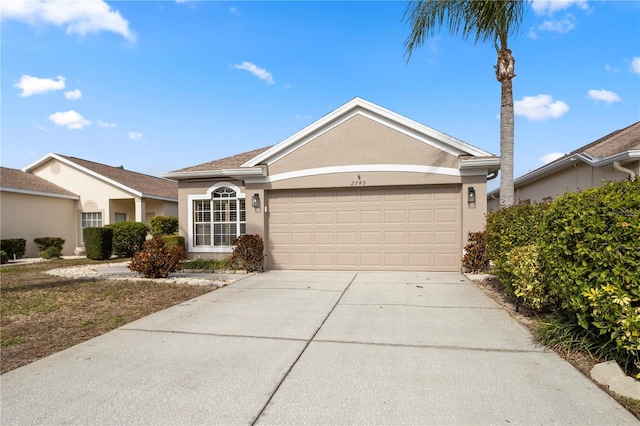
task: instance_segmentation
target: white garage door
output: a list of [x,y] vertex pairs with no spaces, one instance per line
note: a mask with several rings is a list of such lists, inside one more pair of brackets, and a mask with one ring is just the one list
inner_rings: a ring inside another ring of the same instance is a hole
[[329,190],[299,190],[273,191],[268,193],[268,212],[267,263],[271,269],[310,269],[456,271],[460,269],[461,249],[461,209],[460,186],[438,186],[421,187],[361,188]]

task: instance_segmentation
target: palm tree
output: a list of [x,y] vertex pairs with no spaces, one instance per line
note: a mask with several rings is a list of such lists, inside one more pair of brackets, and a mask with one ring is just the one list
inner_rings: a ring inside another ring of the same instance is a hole
[[512,80],[515,76],[514,59],[508,45],[509,36],[519,31],[528,1],[522,0],[491,0],[487,1],[467,0],[419,0],[409,2],[405,14],[405,19],[411,26],[411,33],[405,42],[405,54],[408,62],[415,48],[423,43],[426,38],[434,35],[435,31],[441,27],[447,27],[452,35],[461,34],[465,39],[472,35],[475,37],[475,42],[493,42],[497,53],[496,76],[501,85],[500,132],[501,175],[500,186],[500,206],[509,206],[514,204],[513,150],[514,144],[514,116]]

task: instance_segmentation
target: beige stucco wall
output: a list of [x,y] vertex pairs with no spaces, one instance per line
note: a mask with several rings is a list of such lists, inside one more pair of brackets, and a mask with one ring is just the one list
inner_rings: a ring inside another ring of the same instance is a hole
[[56,159],[51,159],[30,172],[80,196],[79,212],[68,219],[74,221],[77,234],[76,239],[72,244],[81,246],[81,212],[102,212],[103,225],[115,223],[115,213],[123,213],[127,215],[127,221],[141,221],[147,223],[151,216],[164,215],[178,217],[178,205],[174,202],[146,198],[140,199],[129,192],[105,182],[90,174],[83,172]]
[[[567,192],[574,192],[588,188],[602,186],[605,182],[616,181],[621,181],[628,178],[629,175],[614,169],[613,165],[609,165],[602,167],[595,167],[578,160],[573,165],[541,178],[518,186],[515,191],[515,196],[516,202],[540,202],[554,199]],[[622,165],[632,170],[637,174],[640,172],[640,160]],[[499,200],[489,200],[488,206],[489,210],[496,210],[499,206]]]
[[79,202],[76,200],[1,191],[0,196],[0,233],[1,239],[16,238],[24,238],[26,242],[26,250],[25,257],[38,257],[38,249],[33,240],[40,237],[60,237],[66,240],[63,249],[63,255],[73,255],[78,237],[78,231],[75,226],[76,222],[74,218],[78,215]]
[[444,167],[458,168],[458,158],[398,131],[363,116],[356,115],[306,143],[269,166],[269,174],[273,175],[291,171],[313,168],[365,164],[417,164]]

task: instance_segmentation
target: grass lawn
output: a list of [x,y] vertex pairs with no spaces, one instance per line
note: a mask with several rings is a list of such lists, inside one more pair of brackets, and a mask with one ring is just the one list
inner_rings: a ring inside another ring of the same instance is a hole
[[62,278],[46,274],[47,270],[62,267],[101,263],[88,259],[62,259],[26,265],[0,267],[0,319],[1,323],[0,344],[0,372],[4,373],[114,329],[142,317],[214,290],[216,286],[202,286],[158,283],[151,281],[118,281]]

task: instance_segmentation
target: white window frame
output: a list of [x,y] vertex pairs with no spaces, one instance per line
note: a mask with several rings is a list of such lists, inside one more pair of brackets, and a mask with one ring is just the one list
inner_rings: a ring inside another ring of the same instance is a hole
[[[92,212],[88,211],[90,212],[81,212],[81,218],[80,222],[81,226],[80,238],[82,243],[84,243],[84,234],[83,230],[86,228],[91,227],[97,227],[95,226],[84,226],[85,221],[84,218],[85,215],[99,215],[100,217],[100,223],[98,227],[102,227],[103,225],[103,212]],[[92,219],[92,222],[96,220]]]
[[[194,201],[212,200],[214,192],[219,188],[226,187],[232,190],[236,193],[235,199],[245,199],[245,215],[246,213],[246,197],[244,192],[235,184],[228,182],[219,182],[209,188],[205,194],[196,194],[188,195],[188,241],[187,243],[189,252],[212,253],[231,253],[234,246],[222,246],[208,245],[210,246],[195,245],[194,218]],[[240,210],[238,210],[237,221],[238,219],[238,232],[240,229]],[[246,219],[244,222],[246,228]]]

